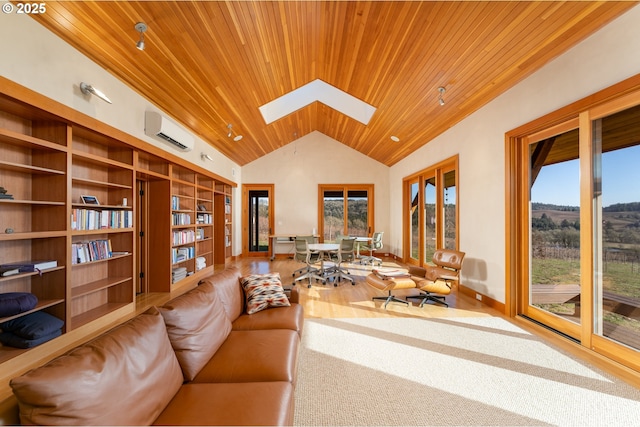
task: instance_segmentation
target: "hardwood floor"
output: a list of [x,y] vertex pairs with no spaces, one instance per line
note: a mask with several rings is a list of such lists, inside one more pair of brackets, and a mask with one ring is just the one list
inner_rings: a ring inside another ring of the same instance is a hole
[[[454,292],[445,298],[450,307],[427,302],[421,309],[417,299],[410,300],[409,306],[391,301],[384,309],[384,301],[372,300],[373,296],[386,296],[381,292],[365,283],[365,276],[370,274],[373,267],[369,265],[348,264],[350,274],[355,280],[353,285],[347,281],[342,281],[335,287],[331,282],[324,284],[314,281],[309,289],[307,280],[297,283],[301,303],[305,310],[305,317],[312,318],[394,317],[423,317],[427,318],[442,317],[495,316],[502,315],[495,310],[470,297]],[[300,262],[284,258],[271,261],[266,258],[242,258],[233,263],[241,270],[243,275],[279,272],[284,286],[291,286],[294,280],[292,272],[304,265]],[[392,293],[404,299],[408,295],[419,293],[417,289],[397,290]],[[404,265],[387,257],[383,262],[383,267],[405,267]]]
[[[411,300],[409,305],[391,302],[384,308],[384,301],[373,301],[371,297],[384,295],[379,291],[365,283],[365,276],[371,272],[372,267],[355,264],[350,266],[350,273],[355,279],[354,286],[347,282],[342,282],[335,287],[330,283],[324,285],[320,283],[312,283],[310,289],[305,281],[296,285],[299,291],[300,301],[304,308],[306,318],[361,318],[384,317],[447,318],[492,316],[505,318],[527,331],[542,338],[547,342],[627,382],[635,387],[640,388],[640,373],[611,361],[548,329],[535,323],[519,317],[511,318],[471,297],[455,290],[445,298],[450,307],[428,303],[421,308],[418,300]],[[291,259],[277,259],[271,262],[267,259],[247,258],[233,262],[245,274],[279,272],[284,286],[290,286],[293,281],[292,272],[304,265]],[[405,267],[407,266],[388,258],[383,260],[383,266],[392,267]],[[418,294],[417,290],[410,289],[392,292],[402,298],[411,294]]]

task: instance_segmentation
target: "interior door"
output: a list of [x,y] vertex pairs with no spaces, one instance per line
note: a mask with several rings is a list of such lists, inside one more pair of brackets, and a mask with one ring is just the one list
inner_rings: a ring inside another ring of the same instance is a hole
[[274,209],[273,196],[274,188],[273,184],[244,184],[243,189],[243,252],[247,257],[266,257],[270,255],[272,250],[270,237],[274,229]]
[[147,181],[137,180],[137,213],[136,218],[137,222],[136,227],[138,231],[137,240],[137,248],[138,248],[136,260],[136,293],[140,294],[149,292],[145,274],[148,270],[148,250],[147,239],[145,239],[145,232],[147,231],[148,215],[148,208],[145,195],[148,192]]

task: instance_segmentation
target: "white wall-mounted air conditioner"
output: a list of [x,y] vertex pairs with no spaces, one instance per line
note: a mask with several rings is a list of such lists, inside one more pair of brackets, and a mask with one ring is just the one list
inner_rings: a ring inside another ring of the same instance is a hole
[[189,151],[193,149],[194,145],[194,139],[192,135],[170,120],[159,113],[151,111],[147,111],[145,114],[145,134],[152,137],[157,138],[169,143],[175,147],[183,151]]

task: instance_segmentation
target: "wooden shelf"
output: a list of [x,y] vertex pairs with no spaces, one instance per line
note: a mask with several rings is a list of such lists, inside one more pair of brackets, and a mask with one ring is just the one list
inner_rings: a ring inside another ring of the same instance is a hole
[[0,317],[0,323],[2,323],[15,319],[22,317],[35,312],[40,311],[46,308],[54,306],[60,304],[62,304],[66,301],[63,299],[56,299],[54,300],[39,300],[35,308],[33,309],[16,315],[5,317]]
[[18,279],[32,276],[44,274],[55,271],[64,269],[66,267],[62,266],[52,268],[43,270],[40,272],[28,272],[15,274],[13,275],[0,277],[0,282],[4,282],[6,281]]
[[[74,183],[82,183],[90,186],[110,188],[132,189],[132,185],[126,185],[114,183],[106,181],[101,181],[74,177],[72,179]],[[93,206],[91,205],[84,205],[87,206]],[[100,206],[99,204],[94,206]]]
[[129,169],[133,170],[133,166],[129,164],[124,163],[107,158],[101,156],[83,152],[79,152],[74,150],[73,153],[74,159],[81,159],[87,162],[93,163],[97,165],[110,165],[119,168],[125,169]]
[[104,305],[75,316],[71,319],[71,323],[75,329],[109,314],[132,303],[113,302],[115,303],[108,303]]
[[0,161],[0,169],[9,170],[20,172],[35,174],[52,175],[65,175],[65,172],[59,170],[17,163],[12,162]]
[[16,232],[9,234],[0,234],[0,241],[26,240],[37,239],[49,238],[60,237],[65,237],[67,233],[64,229],[60,231],[32,232]]
[[135,230],[131,227],[126,228],[104,228],[93,230],[73,230],[72,233],[73,236],[89,236],[103,234],[112,234],[116,233],[131,232]]
[[0,203],[12,204],[21,205],[38,205],[47,206],[45,205],[52,206],[63,206],[67,203],[63,202],[51,201],[29,200],[6,199],[0,199]]
[[76,298],[85,295],[101,290],[109,288],[125,282],[132,279],[132,277],[107,277],[109,278],[102,279],[79,286],[72,288],[71,295],[72,298]]
[[28,135],[22,134],[6,129],[0,128],[0,142],[1,142],[33,149],[46,149],[54,151],[67,151],[66,147],[62,145]]

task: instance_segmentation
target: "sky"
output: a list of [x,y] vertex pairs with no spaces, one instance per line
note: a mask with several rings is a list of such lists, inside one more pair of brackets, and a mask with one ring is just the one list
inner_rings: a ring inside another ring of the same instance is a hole
[[[608,152],[603,154],[602,159],[603,193],[602,206],[606,207],[618,203],[640,202],[640,145]],[[545,203],[566,206],[579,206],[579,168],[578,159],[558,164],[543,167],[532,189],[531,196],[531,202]]]

